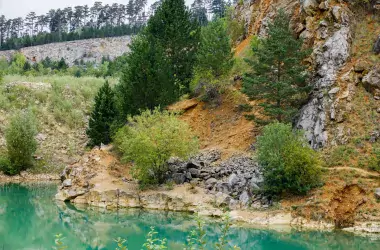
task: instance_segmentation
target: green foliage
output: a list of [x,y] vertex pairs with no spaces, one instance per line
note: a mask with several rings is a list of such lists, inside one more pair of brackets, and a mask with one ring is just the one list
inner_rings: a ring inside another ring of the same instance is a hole
[[[228,234],[229,231],[232,225],[231,220],[231,216],[230,218],[229,214],[224,214],[222,218],[222,225],[220,228],[222,234],[221,235],[218,240],[218,241],[215,245],[215,249],[218,250],[224,250],[228,244],[227,238]],[[234,246],[233,249],[238,250],[240,250],[240,248],[236,246]]]
[[35,136],[37,132],[35,119],[31,112],[17,112],[11,119],[9,124],[5,132],[5,136],[7,144],[7,149],[8,157],[11,163],[11,169],[9,169],[8,174],[17,174],[21,171],[26,169],[32,166],[33,160],[33,155],[37,148],[37,143],[35,139]]
[[281,121],[290,122],[298,110],[303,100],[305,100],[310,89],[306,82],[307,76],[307,67],[302,64],[303,60],[310,54],[309,50],[302,50],[303,41],[295,39],[289,27],[289,18],[282,9],[280,10],[272,23],[269,24],[268,37],[260,41],[259,44],[254,43],[252,47],[255,57],[252,61],[247,59],[247,61],[254,71],[251,73],[247,73],[244,77],[243,86],[243,90],[250,98],[254,99],[265,100],[260,104],[264,109],[264,114],[268,117],[266,123],[274,120]]
[[297,194],[303,194],[319,184],[321,172],[319,167],[320,163],[317,153],[308,146],[305,139],[300,131],[293,131],[290,124],[274,123],[264,127],[262,136],[258,137],[257,144],[257,158],[262,168],[264,179],[264,191],[270,194],[280,194],[284,192],[289,192]]
[[175,156],[183,158],[187,157],[196,152],[198,148],[198,142],[192,133],[188,125],[184,122],[178,119],[175,114],[166,111],[160,112],[158,108],[153,111],[148,110],[143,112],[138,116],[128,117],[128,125],[120,129],[115,136],[115,142],[122,155],[123,161],[130,161],[134,162],[133,175],[143,185],[155,184],[164,182],[167,167],[166,162],[171,156]]
[[202,28],[201,33],[201,42],[197,54],[197,62],[196,66],[197,70],[204,71],[211,71],[214,77],[218,77],[225,74],[229,72],[233,64],[233,54],[231,51],[231,45],[230,40],[228,36],[226,27],[225,22],[221,19],[216,19],[208,24],[208,25]]
[[184,0],[164,0],[149,20],[145,31],[156,40],[158,45],[165,51],[167,62],[170,67],[172,74],[176,83],[182,86],[187,90],[189,89],[189,84],[191,79],[196,58],[196,54],[199,42],[200,27],[197,21],[192,19],[191,15],[186,6]]
[[116,243],[118,247],[114,250],[128,250],[127,246],[124,244],[126,244],[126,240],[119,237],[113,241],[117,242]]
[[221,93],[225,90],[225,86],[224,79],[218,79],[214,76],[210,70],[203,71],[199,70],[196,70],[192,81],[190,87],[192,92],[194,96],[199,96],[201,100],[207,103],[212,104],[219,105],[221,102]]
[[197,224],[197,228],[196,229],[191,231],[189,236],[187,237],[186,244],[184,250],[196,250],[194,249],[204,250],[207,242],[205,241],[206,232],[204,228],[205,223],[198,214],[197,214],[195,218]]
[[234,18],[234,13],[235,9],[232,7],[228,7],[230,8],[227,8],[225,19],[229,36],[233,43],[235,43],[237,42],[244,37],[245,33],[245,29],[244,25],[245,25],[243,20],[237,20],[237,18]]
[[[204,228],[205,223],[199,215],[197,214],[195,218],[197,224],[197,228],[189,233],[191,234],[187,237],[186,243],[184,246],[184,250],[202,250],[206,249],[207,242],[205,238],[206,236],[206,231]],[[221,235],[218,239],[218,241],[215,245],[215,249],[220,250],[229,249],[231,248],[227,248],[228,243],[227,239],[228,233],[232,225],[231,218],[228,213],[222,216],[222,223],[220,227]],[[232,249],[237,250],[241,249],[235,245]]]
[[13,168],[11,163],[9,159],[8,158],[8,157],[0,155],[0,171],[4,173],[4,174],[13,175],[16,173],[13,173]]
[[124,70],[121,82],[117,87],[118,101],[118,107],[123,119],[129,115],[134,115],[138,114],[140,109],[152,109],[160,105],[164,106],[169,104],[176,100],[179,96],[179,90],[174,81],[172,70],[166,57],[165,57],[163,48],[150,36],[144,33],[136,37],[130,46],[131,51],[127,59],[127,66]]
[[111,125],[116,116],[114,93],[107,80],[104,85],[100,88],[96,97],[95,98],[95,105],[90,117],[89,126],[86,132],[90,139],[89,145],[92,146],[104,144],[107,144],[111,142]]
[[63,241],[65,238],[61,235],[63,234],[59,234],[55,235],[55,246],[53,246],[53,249],[56,250],[66,250],[67,248],[68,247],[64,245]]
[[155,231],[154,227],[151,227],[151,231],[149,232],[147,236],[146,243],[143,244],[143,248],[144,246],[146,250],[158,250],[167,249],[167,240],[165,239],[159,239],[157,236],[158,232],[156,231]]

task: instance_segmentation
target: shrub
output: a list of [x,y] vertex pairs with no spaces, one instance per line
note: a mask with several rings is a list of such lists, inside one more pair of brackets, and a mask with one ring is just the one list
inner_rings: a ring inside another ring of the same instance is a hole
[[166,111],[160,112],[158,108],[153,111],[148,110],[143,112],[138,116],[128,117],[128,125],[120,129],[115,136],[115,142],[122,155],[122,160],[127,161],[131,161],[134,163],[133,176],[140,181],[141,185],[162,183],[165,179],[165,174],[167,170],[166,162],[171,156],[175,156],[183,158],[188,156],[197,151],[198,147],[198,142],[192,133],[189,126],[184,122],[178,119],[175,114]]
[[33,155],[37,148],[37,143],[35,137],[37,131],[34,118],[30,112],[18,112],[11,118],[10,123],[5,132],[5,135],[7,146],[8,157],[11,163],[11,169],[9,170],[9,174],[17,174],[21,171],[26,169],[32,166],[33,159]]
[[257,154],[258,161],[262,168],[264,179],[264,192],[276,195],[284,192],[288,192],[296,194],[303,194],[320,183],[320,179],[321,171],[319,167],[320,163],[317,153],[308,146],[303,134],[299,131],[293,131],[290,124],[274,123],[264,127],[262,136],[258,137],[257,146],[258,153]]
[[9,159],[7,157],[3,156],[0,155],[0,171],[1,171],[5,174],[10,175],[14,174],[12,172],[12,168],[11,163]]

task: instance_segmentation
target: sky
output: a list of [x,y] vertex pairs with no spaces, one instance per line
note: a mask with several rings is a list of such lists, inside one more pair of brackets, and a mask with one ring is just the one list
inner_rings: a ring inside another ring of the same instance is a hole
[[[0,15],[5,15],[7,19],[19,17],[24,17],[30,12],[34,11],[38,15],[45,14],[51,9],[55,9],[68,7],[72,7],[80,5],[86,5],[92,6],[94,2],[99,1],[103,2],[103,5],[108,4],[116,3],[120,3],[127,4],[128,0],[0,0]],[[148,0],[148,7],[156,0]],[[194,0],[185,0],[189,6]]]

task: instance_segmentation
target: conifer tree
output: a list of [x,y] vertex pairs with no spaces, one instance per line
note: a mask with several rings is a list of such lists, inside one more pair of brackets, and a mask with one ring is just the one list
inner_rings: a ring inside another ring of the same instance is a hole
[[178,88],[176,87],[170,63],[166,57],[163,49],[157,41],[149,35],[144,32],[133,40],[130,46],[131,51],[126,59],[127,65],[124,70],[121,78],[121,82],[117,88],[119,109],[121,112],[121,119],[125,120],[128,115],[134,115],[138,114],[140,110],[147,109],[153,109],[159,105],[164,106],[176,100],[178,95]]
[[100,88],[95,99],[95,104],[94,109],[91,114],[89,122],[89,126],[86,132],[90,139],[89,146],[94,146],[103,144],[107,144],[111,142],[111,126],[117,114],[116,110],[115,105],[114,93],[107,80],[104,85]]
[[191,15],[186,6],[184,0],[164,0],[149,20],[146,30],[154,39],[156,39],[165,52],[166,56],[169,60],[176,82],[181,85],[186,89],[188,89],[192,74],[196,58],[196,53],[199,41],[200,28],[196,20],[191,19]]
[[218,77],[228,72],[232,65],[233,61],[233,55],[231,51],[231,44],[224,21],[221,19],[216,19],[210,23],[206,26],[202,28],[201,35],[201,41],[199,49],[197,55],[197,69],[202,70],[210,71],[214,77]]
[[280,10],[274,20],[269,24],[268,37],[260,41],[258,46],[253,46],[253,50],[255,55],[255,60],[246,60],[253,69],[253,73],[247,73],[243,79],[243,90],[250,98],[255,99],[264,100],[260,105],[264,108],[264,112],[268,119],[260,122],[270,122],[274,120],[281,122],[287,122],[291,121],[300,106],[300,102],[305,98],[310,88],[306,83],[307,75],[306,66],[301,62],[310,54],[309,50],[302,50],[303,41],[295,39],[289,27],[290,19],[284,11]]

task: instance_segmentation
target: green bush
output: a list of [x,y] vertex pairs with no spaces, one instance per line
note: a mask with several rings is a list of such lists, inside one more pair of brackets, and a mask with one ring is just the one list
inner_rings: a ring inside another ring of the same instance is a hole
[[320,183],[321,170],[319,169],[320,161],[316,152],[309,147],[303,135],[300,131],[293,131],[290,124],[274,123],[264,127],[262,136],[258,137],[257,146],[257,158],[262,168],[264,179],[264,192],[276,195],[284,192],[288,192],[296,194],[303,194]]
[[12,175],[15,173],[12,173],[12,168],[10,160],[6,157],[4,156],[0,156],[0,172],[4,172],[3,173],[8,175]]
[[187,157],[196,152],[198,148],[198,141],[192,133],[189,126],[184,122],[178,119],[175,114],[166,111],[160,112],[158,108],[153,111],[148,110],[143,112],[138,116],[128,117],[128,124],[119,130],[115,137],[115,142],[122,155],[123,161],[130,161],[134,163],[133,176],[140,181],[142,185],[156,184],[161,183],[165,180],[165,174],[167,170],[166,162],[171,156],[175,156],[183,158]]
[[33,160],[33,155],[37,148],[37,143],[35,139],[35,136],[37,132],[35,120],[33,116],[30,112],[18,112],[12,117],[8,126],[5,132],[5,136],[7,145],[7,149],[8,157],[11,163],[10,168],[8,172],[10,174],[17,174],[21,171],[26,169],[32,166]]

